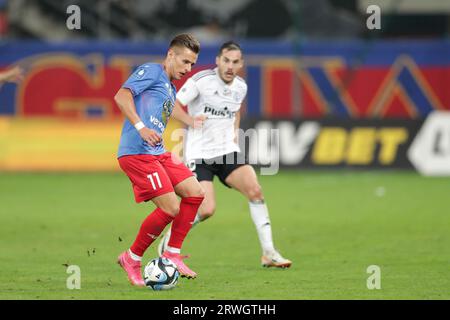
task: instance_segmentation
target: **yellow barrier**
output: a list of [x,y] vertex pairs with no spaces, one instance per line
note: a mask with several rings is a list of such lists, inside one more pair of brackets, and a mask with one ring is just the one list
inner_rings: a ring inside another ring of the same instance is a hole
[[[49,118],[43,119],[32,119],[0,117],[0,171],[113,171],[120,170],[116,158],[122,125],[123,121],[87,120],[73,120]],[[182,127],[180,123],[171,119],[164,135],[166,150],[172,150],[182,141],[171,141],[170,137],[174,130]]]

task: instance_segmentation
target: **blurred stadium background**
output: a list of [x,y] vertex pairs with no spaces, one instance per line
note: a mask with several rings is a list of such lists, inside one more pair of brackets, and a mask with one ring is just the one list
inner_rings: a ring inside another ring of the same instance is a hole
[[[167,39],[179,32],[193,32],[202,41],[203,49],[195,71],[212,66],[219,42],[232,38],[241,41],[246,55],[246,66],[243,73],[249,84],[249,93],[243,111],[246,121],[243,126],[279,129],[282,138],[279,155],[281,166],[299,168],[339,167],[417,169],[426,174],[450,175],[449,131],[433,121],[416,140],[426,117],[436,112],[445,112],[450,110],[449,75],[450,44],[448,40],[450,3],[446,1],[358,1],[321,0],[209,1],[184,0],[174,1],[89,1],[23,0],[9,1],[1,0],[0,5],[0,68],[19,65],[25,70],[25,79],[20,85],[6,84],[0,92],[1,140],[0,170],[96,170],[118,170],[114,157],[121,117],[113,101],[113,95],[135,67],[144,61],[161,59],[165,52]],[[366,25],[368,5],[380,3],[382,15],[381,30],[369,30]],[[67,9],[73,3],[81,8],[81,30],[69,30],[66,25]],[[267,150],[260,148],[255,160],[267,156]]]
[[[435,227],[449,228],[448,180],[420,180],[419,175],[450,176],[450,1],[431,0],[192,0],[99,0],[0,0],[0,71],[18,65],[24,70],[24,80],[18,84],[4,84],[0,91],[0,181],[2,202],[12,206],[0,208],[4,228],[15,221],[11,212],[21,215],[23,207],[12,208],[28,178],[43,179],[31,173],[114,172],[119,170],[115,157],[123,119],[113,100],[114,94],[136,66],[149,60],[160,61],[165,55],[168,39],[179,32],[192,32],[202,42],[202,50],[194,72],[212,66],[218,47],[223,40],[233,39],[241,42],[245,55],[245,67],[242,73],[250,87],[243,111],[243,127],[257,129],[250,157],[262,165],[274,155],[279,158],[283,179],[291,184],[278,186],[312,195],[305,183],[326,182],[328,170],[332,169],[329,178],[335,182],[328,192],[353,184],[346,195],[358,197],[359,180],[347,181],[347,174],[361,178],[363,187],[367,177],[361,171],[374,171],[373,180],[382,169],[384,175],[375,183],[376,201],[387,192],[383,183],[401,172],[396,201],[404,208],[420,207],[429,211],[427,235],[439,235],[432,254],[443,259],[438,268],[448,269],[448,234]],[[365,11],[371,3],[381,6],[381,30],[369,30],[365,24],[370,15]],[[409,184],[415,188],[411,194],[418,196],[433,189],[430,205],[412,204],[402,193]],[[81,8],[81,30],[67,30],[68,6],[74,4]],[[72,191],[72,178],[83,189],[95,181],[87,177],[86,184],[79,182],[80,177],[68,175],[67,194]],[[172,120],[166,135],[169,149],[177,145],[178,140],[170,141],[171,132],[181,125]],[[259,133],[268,129],[279,129],[279,142]],[[419,287],[414,297],[439,297]],[[129,192],[126,179],[120,175],[120,191]],[[41,197],[46,189],[30,182]],[[433,280],[440,284],[445,271],[440,271]],[[270,191],[271,177],[262,180]],[[133,210],[130,192],[123,197],[131,201],[129,210]],[[326,207],[322,213],[327,214],[336,208]],[[47,175],[54,184],[59,176]],[[342,297],[317,295],[315,291],[310,297]],[[322,170],[316,177],[310,170]],[[73,194],[86,200],[80,191]],[[87,200],[91,211],[95,203]],[[34,299],[38,294],[22,295]],[[2,255],[2,263],[10,260]],[[66,195],[61,189],[56,194]]]

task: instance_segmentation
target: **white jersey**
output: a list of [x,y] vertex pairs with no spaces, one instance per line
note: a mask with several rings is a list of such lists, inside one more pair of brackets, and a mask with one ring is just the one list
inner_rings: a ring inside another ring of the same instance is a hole
[[189,78],[177,94],[177,99],[182,104],[186,106],[190,116],[206,115],[207,119],[205,120],[202,128],[195,129],[189,126],[185,142],[184,151],[184,157],[186,161],[197,159],[209,159],[233,152],[240,152],[239,146],[235,141],[235,123],[236,113],[240,111],[241,104],[245,97],[247,92],[247,85],[243,79],[236,76],[232,83],[227,84],[219,77],[217,68],[200,71]]

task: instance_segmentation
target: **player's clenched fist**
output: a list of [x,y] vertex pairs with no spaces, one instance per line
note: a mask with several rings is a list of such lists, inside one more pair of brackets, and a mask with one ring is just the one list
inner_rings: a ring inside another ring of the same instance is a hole
[[195,129],[199,129],[202,128],[204,123],[207,118],[207,116],[205,115],[200,115],[193,117],[191,127]]
[[153,147],[157,145],[157,144],[161,142],[161,138],[156,131],[153,130],[145,127],[140,130],[139,131],[140,135],[144,141],[146,141],[149,145]]

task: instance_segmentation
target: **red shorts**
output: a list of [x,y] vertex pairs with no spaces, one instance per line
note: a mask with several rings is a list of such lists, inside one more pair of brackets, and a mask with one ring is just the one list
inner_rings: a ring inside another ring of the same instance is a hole
[[178,159],[180,158],[169,152],[159,155],[133,155],[123,156],[118,159],[121,168],[128,176],[132,184],[136,202],[139,203],[167,193],[174,192],[174,186],[186,179],[193,176],[193,173]]

